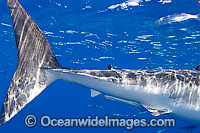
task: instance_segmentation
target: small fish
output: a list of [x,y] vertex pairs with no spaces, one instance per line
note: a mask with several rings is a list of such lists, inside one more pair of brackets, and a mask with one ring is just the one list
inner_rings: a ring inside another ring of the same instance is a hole
[[100,108],[100,109],[104,107],[100,105],[88,105],[88,107]]
[[162,130],[157,131],[157,133],[161,133],[167,130],[166,128],[164,129],[160,129]]
[[113,114],[113,116],[120,117],[128,117],[130,115],[126,114],[115,114],[117,113]]

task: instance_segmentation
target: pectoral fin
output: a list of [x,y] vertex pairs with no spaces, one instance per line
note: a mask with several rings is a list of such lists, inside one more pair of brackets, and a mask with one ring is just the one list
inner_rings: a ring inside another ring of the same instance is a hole
[[158,116],[162,114],[166,114],[171,112],[171,110],[167,109],[156,109],[153,107],[149,105],[142,104],[144,108],[145,108],[154,116]]

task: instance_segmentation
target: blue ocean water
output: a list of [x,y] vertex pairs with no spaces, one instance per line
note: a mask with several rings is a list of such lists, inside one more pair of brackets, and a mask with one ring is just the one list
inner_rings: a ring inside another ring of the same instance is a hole
[[[23,0],[18,0],[21,4],[43,31],[50,43],[53,50],[59,61],[64,67],[80,69],[107,69],[107,64],[111,64],[117,69],[160,69],[164,68],[183,69],[192,69],[196,68],[200,61],[200,39],[199,14],[200,8],[198,4],[195,0],[132,0],[128,1],[122,0],[103,0],[99,1],[91,0],[31,0],[27,1]],[[85,118],[89,115],[103,117],[106,115],[116,118],[145,118],[149,119],[154,118],[149,112],[142,112],[138,109],[127,104],[114,101],[107,100],[101,95],[91,99],[89,89],[74,84],[61,81],[56,81],[30,103],[11,120],[0,127],[0,132],[68,132],[148,132],[152,133],[169,132],[191,132],[178,128],[191,125],[176,119],[176,128],[162,127],[148,127],[144,128],[140,127],[129,130],[114,127],[110,128],[54,128],[50,127],[46,128],[40,126],[39,121],[34,128],[28,128],[24,123],[24,118],[29,114],[34,114],[38,119],[44,115],[48,115],[54,118]],[[7,90],[17,65],[17,56],[15,40],[9,8],[6,8],[6,1],[0,1],[0,41],[1,45],[0,54],[0,81],[1,85],[0,94],[0,103],[3,104]],[[171,115],[162,115],[155,118],[171,118]],[[200,128],[196,128],[192,132],[200,132]]]

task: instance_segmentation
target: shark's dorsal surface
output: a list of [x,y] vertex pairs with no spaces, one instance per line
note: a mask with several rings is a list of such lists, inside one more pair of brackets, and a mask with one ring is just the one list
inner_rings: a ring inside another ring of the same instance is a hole
[[107,70],[90,70],[84,69],[80,70],[63,68],[58,62],[45,36],[37,25],[22,7],[17,0],[8,0],[8,6],[10,8],[17,48],[18,62],[17,68],[9,87],[2,109],[0,119],[0,125],[8,121],[37,96],[50,84],[58,79],[63,80],[81,85],[93,90],[92,91],[91,96],[97,96],[101,94],[104,94],[106,98],[127,103],[140,108],[145,108],[155,116],[166,113],[170,113],[176,117],[196,125],[200,125],[200,74],[199,67],[194,70],[178,70],[168,69],[146,70],[132,70],[126,69],[120,70],[116,70],[109,64]]

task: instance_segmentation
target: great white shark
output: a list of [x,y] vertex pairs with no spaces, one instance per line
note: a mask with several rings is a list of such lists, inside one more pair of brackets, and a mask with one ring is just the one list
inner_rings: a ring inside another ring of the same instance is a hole
[[92,90],[92,96],[95,96],[101,93],[105,95],[105,98],[121,101],[132,105],[145,108],[153,115],[158,116],[158,115],[168,113],[177,118],[197,126],[200,125],[200,66],[193,70],[156,69],[154,70],[130,70],[128,69],[116,70],[109,66],[107,70],[97,70],[77,69],[65,68],[60,65],[53,52],[48,41],[42,31],[27,13],[17,0],[8,0],[7,5],[10,9],[17,47],[18,63],[17,67],[9,87],[2,109],[0,117],[0,124],[4,124],[17,114],[22,109],[37,96],[47,87],[53,82],[57,80],[62,80],[84,86]]

